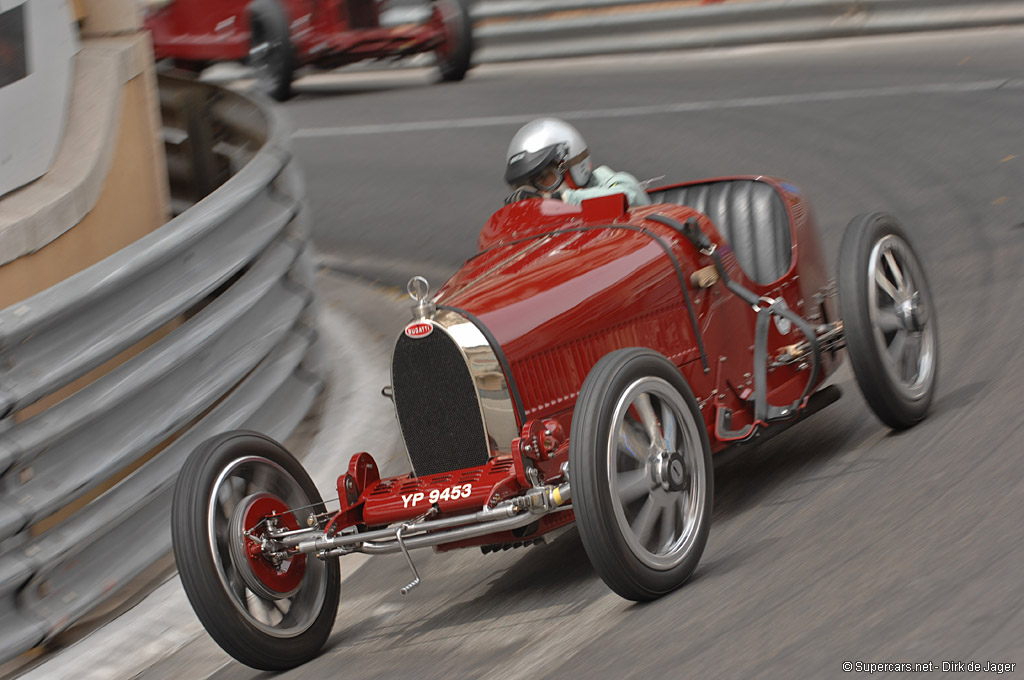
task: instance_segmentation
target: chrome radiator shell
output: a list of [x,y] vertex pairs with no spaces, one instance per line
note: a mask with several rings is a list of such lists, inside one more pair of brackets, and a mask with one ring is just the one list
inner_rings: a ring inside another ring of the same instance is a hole
[[428,336],[414,338],[403,333],[395,343],[391,365],[395,408],[413,471],[418,475],[428,475],[482,465],[493,455],[511,453],[511,442],[518,434],[518,425],[508,384],[496,352],[480,329],[466,317],[452,310],[441,309],[429,320],[434,329]]

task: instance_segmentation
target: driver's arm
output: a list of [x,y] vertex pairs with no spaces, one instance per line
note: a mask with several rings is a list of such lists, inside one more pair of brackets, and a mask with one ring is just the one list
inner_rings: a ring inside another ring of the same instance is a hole
[[595,185],[580,189],[560,191],[560,198],[567,203],[578,206],[583,200],[621,193],[625,194],[630,206],[649,205],[651,202],[641,182],[631,174],[623,172],[615,172],[603,166],[594,170]]

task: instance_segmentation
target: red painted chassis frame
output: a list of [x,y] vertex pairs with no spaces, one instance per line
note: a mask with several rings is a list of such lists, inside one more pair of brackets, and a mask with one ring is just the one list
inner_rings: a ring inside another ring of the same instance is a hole
[[[681,222],[693,217],[724,255],[729,276],[760,296],[784,299],[790,309],[825,323],[839,319],[833,299],[825,293],[829,283],[811,210],[796,186],[774,178],[748,176],[723,178],[671,185],[662,189],[733,179],[754,180],[769,183],[784,201],[788,219],[792,247],[790,268],[775,282],[759,285],[744,273],[710,219],[686,206],[664,204],[627,210],[623,195],[588,201],[578,208],[555,201],[523,201],[498,210],[480,233],[480,250],[436,295],[459,301],[460,287],[493,266],[494,252],[511,248],[520,256],[536,238],[566,231],[565,238],[606,228],[645,229],[670,246],[686,276],[713,263],[671,227],[646,219],[657,213]],[[512,443],[512,455],[494,455],[484,466],[421,477],[407,475],[381,479],[372,458],[364,452],[353,457],[348,470],[336,480],[342,509],[330,520],[325,533],[329,537],[348,527],[377,528],[418,518],[433,507],[434,518],[472,513],[519,495],[531,487],[527,466],[535,467],[546,485],[565,482],[562,466],[568,461],[568,438],[574,402],[583,378],[579,378],[574,390],[558,398],[529,397],[520,437]],[[755,310],[720,285],[691,291],[707,354],[707,369],[694,342],[661,351],[680,368],[701,406],[714,453],[735,443],[715,429],[721,409],[733,412],[732,430],[750,424],[754,413],[751,404]],[[531,526],[437,546],[438,550],[531,541],[573,520],[572,511],[544,515]],[[523,394],[535,394],[522,381],[529,376],[530,334],[504,328],[493,320],[488,325],[501,341]],[[553,320],[539,340],[570,337],[596,338],[608,327],[607,315],[582,322],[565,314],[566,310],[553,306],[540,312],[550,320],[564,319],[565,327]],[[767,398],[774,404],[789,404],[800,398],[809,378],[805,366],[779,366],[770,373]],[[631,283],[636,276],[650,280],[650,265],[622,275],[620,284],[603,303],[610,309],[641,304]],[[490,307],[499,309],[520,301],[516,287],[499,280],[490,289],[508,291],[505,299],[490,300]],[[584,376],[604,352],[597,344],[570,369],[577,376]],[[589,249],[577,251],[574,257],[607,259],[612,267],[619,255],[594,242]],[[785,336],[774,329],[768,334],[769,358],[786,345],[791,345],[798,333]],[[838,359],[826,351],[813,393],[838,364]],[[673,322],[685,329],[690,324],[677,303],[680,312]],[[442,492],[458,487],[458,495]],[[789,423],[765,426],[780,429]],[[613,240],[607,248],[619,247]]]
[[[443,43],[445,34],[442,20],[436,7],[426,22],[392,27],[380,27],[377,0],[279,0],[290,22],[290,34],[296,66],[311,65],[332,68],[370,58],[399,57],[435,50]],[[200,64],[221,61],[243,60],[248,56],[251,38],[249,0],[174,0],[165,6],[147,13],[144,23],[152,35],[156,59],[170,58]]]

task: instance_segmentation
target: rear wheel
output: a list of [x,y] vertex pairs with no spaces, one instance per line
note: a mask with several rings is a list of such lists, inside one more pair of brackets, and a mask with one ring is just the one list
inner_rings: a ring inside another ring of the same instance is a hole
[[260,541],[271,527],[296,530],[310,513],[324,513],[323,502],[307,473],[283,447],[267,437],[251,432],[233,432],[213,438],[197,448],[184,465],[174,491],[171,517],[174,552],[182,584],[195,612],[213,639],[236,660],[259,670],[282,670],[297,666],[316,656],[331,632],[339,603],[340,576],[338,560],[323,561],[308,555],[293,555],[286,559],[270,558],[260,549]]
[[848,351],[855,376],[866,401],[878,417],[890,427],[901,429],[911,427],[925,417],[934,395],[938,368],[938,335],[933,304],[923,267],[897,220],[884,212],[858,216],[847,227],[841,244],[838,271],[839,301]]
[[436,57],[440,75],[443,81],[461,81],[471,66],[472,53],[474,48],[471,17],[466,0],[435,0],[434,11],[439,14],[444,31],[444,40],[436,50]]
[[655,599],[681,586],[697,567],[709,534],[713,497],[713,474],[708,436],[695,398],[679,370],[663,356],[647,349],[629,348],[609,353],[596,364],[585,381],[573,415],[570,439],[569,471],[573,505],[583,545],[597,572],[610,588],[625,598],[640,601]]
[[294,57],[289,30],[289,23],[284,9],[274,0],[253,0],[249,7],[251,38],[250,37],[249,65],[253,68],[256,81],[256,89],[278,101],[284,101],[290,98],[292,94],[291,86],[294,73]]

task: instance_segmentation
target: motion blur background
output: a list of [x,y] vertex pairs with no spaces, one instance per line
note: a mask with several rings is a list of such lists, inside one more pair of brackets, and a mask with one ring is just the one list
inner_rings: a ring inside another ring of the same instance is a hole
[[[898,215],[921,255],[937,299],[942,351],[938,396],[930,419],[908,432],[892,433],[871,416],[846,368],[835,379],[846,394],[837,405],[757,449],[719,461],[712,538],[692,583],[654,604],[631,604],[610,593],[590,568],[574,531],[549,545],[485,556],[475,552],[416,556],[424,585],[405,599],[397,593],[408,569],[400,556],[376,557],[373,571],[343,560],[342,606],[325,654],[289,675],[365,677],[724,677],[839,676],[842,661],[1024,661],[1024,590],[1017,567],[1024,558],[1024,431],[1021,427],[1024,227],[1024,3],[1004,0],[751,0],[646,2],[598,0],[480,0],[474,6],[475,66],[461,83],[438,83],[432,55],[297,74],[291,99],[281,104],[248,93],[253,73],[241,64],[215,64],[184,79],[156,62],[143,19],[155,6],[119,0],[0,0],[0,643],[1,672],[30,677],[254,677],[204,636],[173,573],[166,513],[175,471],[197,441],[218,430],[246,426],[268,432],[302,455],[325,494],[351,453],[367,449],[392,473],[402,472],[404,451],[380,387],[388,382],[389,346],[409,314],[398,288],[417,273],[439,286],[475,249],[477,232],[508,192],[501,182],[506,144],[519,126],[538,115],[558,115],[580,128],[596,161],[658,183],[736,174],[780,175],[804,189],[815,207],[827,260],[834,263],[842,228],[858,213],[879,209]],[[403,0],[380,14],[385,27],[422,21],[429,9]]]

